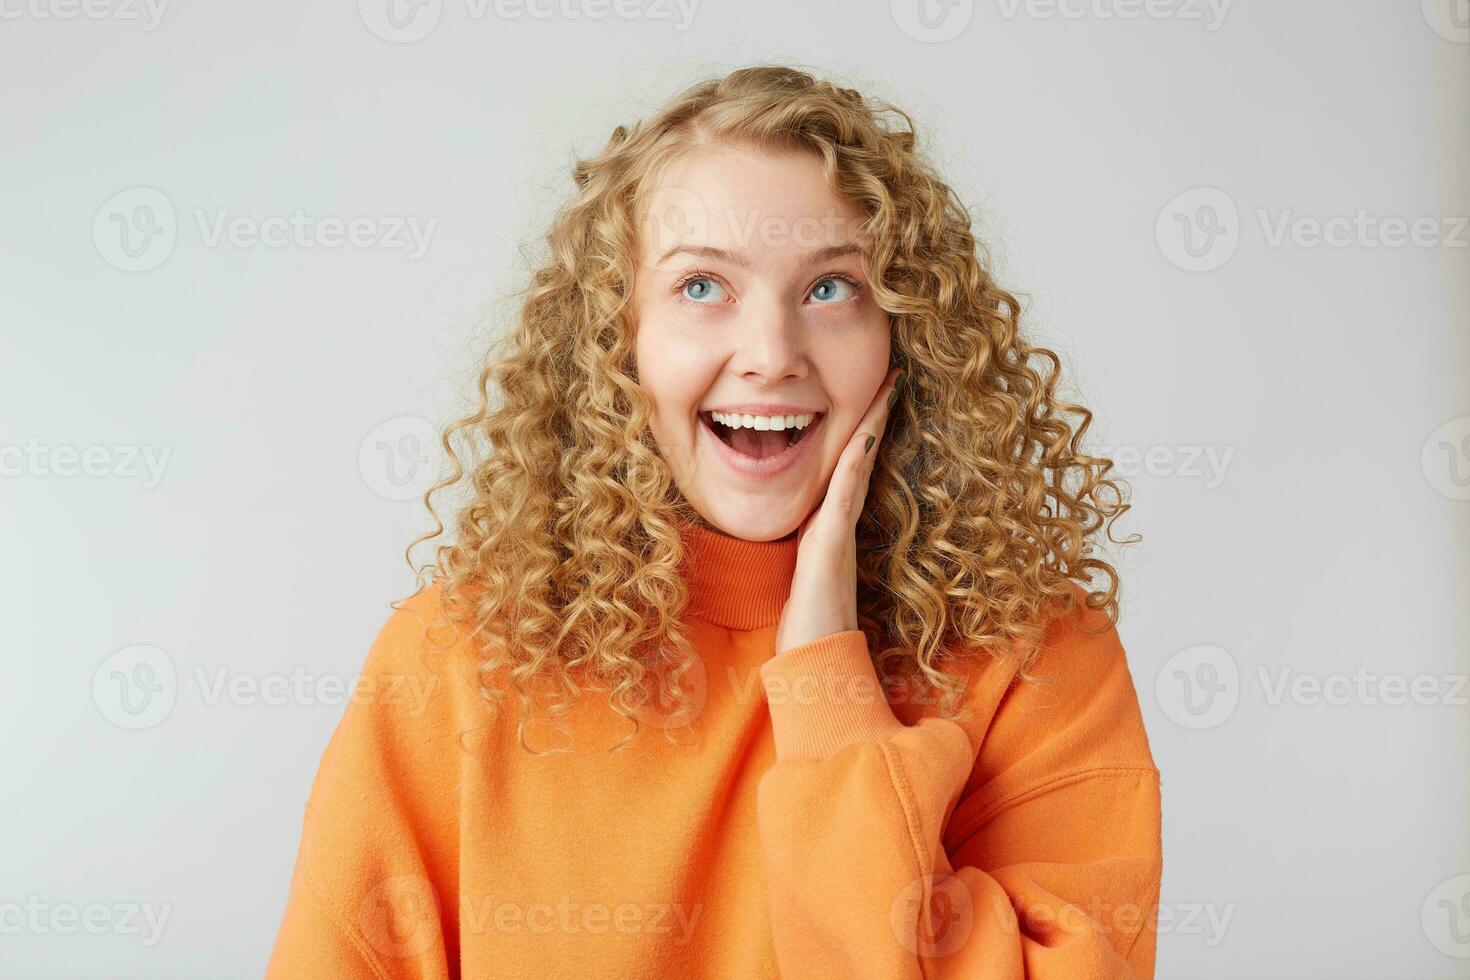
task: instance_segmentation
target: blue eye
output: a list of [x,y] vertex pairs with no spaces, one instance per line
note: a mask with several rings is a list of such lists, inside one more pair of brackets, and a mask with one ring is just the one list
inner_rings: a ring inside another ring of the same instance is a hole
[[[723,288],[714,279],[704,276],[699,276],[687,280],[680,289],[685,298],[702,303],[719,301],[724,295]],[[714,294],[713,300],[710,298]]]
[[[813,287],[812,295],[818,297],[819,303],[839,302],[851,298],[856,294],[856,290],[852,283],[843,278],[830,277],[822,280]],[[841,293],[845,288],[846,294]]]

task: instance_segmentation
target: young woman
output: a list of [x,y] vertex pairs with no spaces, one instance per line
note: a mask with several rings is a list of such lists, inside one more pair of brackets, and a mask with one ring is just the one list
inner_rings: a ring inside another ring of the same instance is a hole
[[1057,398],[1058,358],[1018,333],[1018,305],[980,262],[966,211],[918,154],[908,115],[790,68],[756,66],[694,87],[575,167],[576,195],[557,216],[518,324],[482,371],[480,407],[444,434],[455,472],[435,490],[468,478],[470,491],[425,585],[395,609],[369,652],[361,686],[325,750],[313,789],[269,977],[984,977],[992,980],[1152,977],[1161,864],[1159,782],[1116,624],[1118,575],[1092,552],[1096,534],[1128,508],[1107,462],[1079,448],[1092,414]]

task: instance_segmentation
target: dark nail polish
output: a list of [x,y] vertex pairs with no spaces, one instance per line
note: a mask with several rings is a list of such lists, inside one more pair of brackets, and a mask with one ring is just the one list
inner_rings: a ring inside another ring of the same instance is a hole
[[887,401],[887,408],[891,410],[897,398],[898,394],[896,389],[889,394]]
[[875,437],[870,434],[867,438],[865,446],[865,453],[870,452],[875,441]]
[[895,391],[901,389],[905,382],[907,377],[906,372],[900,372],[895,379]]

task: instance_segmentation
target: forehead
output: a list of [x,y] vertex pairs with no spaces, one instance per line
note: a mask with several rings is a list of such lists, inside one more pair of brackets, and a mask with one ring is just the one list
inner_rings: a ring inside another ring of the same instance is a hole
[[640,247],[645,263],[654,264],[670,250],[682,245],[713,246],[759,259],[775,260],[858,240],[864,213],[829,187],[820,158],[815,153],[733,146],[696,149],[671,161],[651,182],[638,217]]

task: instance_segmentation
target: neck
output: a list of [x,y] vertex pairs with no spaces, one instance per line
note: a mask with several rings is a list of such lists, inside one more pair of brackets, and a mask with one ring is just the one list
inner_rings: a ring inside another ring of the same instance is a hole
[[789,594],[796,563],[797,545],[795,532],[774,541],[750,541],[730,535],[701,520],[680,524],[687,566],[685,572],[690,594],[688,614],[732,630],[751,630],[776,625]]

